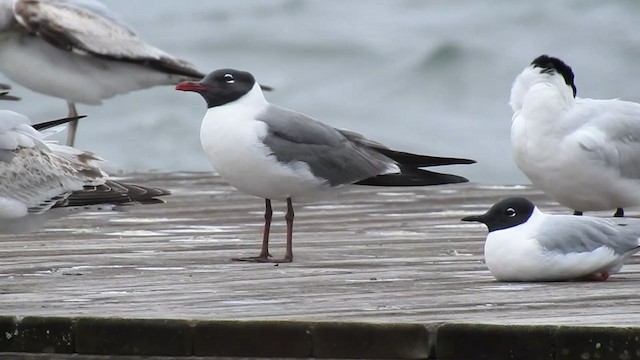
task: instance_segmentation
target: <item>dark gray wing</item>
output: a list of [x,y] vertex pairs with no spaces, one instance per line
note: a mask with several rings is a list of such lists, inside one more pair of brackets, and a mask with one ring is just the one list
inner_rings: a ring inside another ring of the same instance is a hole
[[571,253],[589,252],[601,247],[606,246],[613,249],[615,253],[621,255],[640,246],[639,242],[640,234],[640,220],[627,218],[617,219],[608,219],[589,217],[581,217],[570,215],[556,215],[547,217],[542,225],[541,230],[537,239],[547,250]]
[[332,186],[349,184],[397,169],[395,161],[368,147],[364,137],[360,136],[361,141],[352,141],[339,131],[334,128],[313,119],[305,115],[270,104],[256,119],[268,124],[268,132],[264,140],[265,145],[269,147],[278,161],[288,163],[299,161],[308,164],[312,173],[316,176],[325,179]]
[[107,59],[136,63],[167,73],[181,75],[190,78],[201,79],[204,75],[195,69],[188,63],[172,56],[144,42],[128,27],[118,20],[116,14],[110,14],[102,4],[88,0],[47,1],[43,0],[16,0],[14,7],[14,15],[16,20],[30,33],[60,49]]

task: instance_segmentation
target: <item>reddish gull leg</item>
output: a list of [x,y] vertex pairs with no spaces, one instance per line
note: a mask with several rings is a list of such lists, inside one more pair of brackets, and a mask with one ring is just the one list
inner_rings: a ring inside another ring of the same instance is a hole
[[286,221],[287,225],[287,230],[286,249],[285,256],[282,262],[293,262],[292,242],[293,232],[293,228],[294,212],[291,198],[287,198],[287,212],[285,216]]
[[598,273],[594,273],[580,278],[578,278],[573,281],[606,281],[610,276],[611,275],[607,272],[602,272]]
[[261,262],[277,262],[268,258],[272,255],[270,255],[268,249],[268,245],[270,232],[270,228],[272,217],[272,210],[271,203],[270,199],[265,199],[265,210],[264,217],[265,221],[261,251],[259,255],[255,257],[235,258],[231,260],[238,261]]

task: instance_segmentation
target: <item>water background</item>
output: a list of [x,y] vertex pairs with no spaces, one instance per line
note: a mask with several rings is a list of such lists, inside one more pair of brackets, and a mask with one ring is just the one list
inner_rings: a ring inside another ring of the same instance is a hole
[[[529,183],[513,163],[510,145],[511,112],[507,102],[513,78],[538,55],[545,53],[559,57],[573,67],[579,96],[640,101],[640,1],[551,0],[519,1],[505,0],[483,1],[461,0],[343,0],[339,1],[261,0],[176,1],[172,0],[105,0],[106,4],[135,29],[142,39],[174,55],[187,59],[205,72],[226,66],[252,72],[260,82],[278,89],[266,96],[270,102],[305,113],[332,126],[354,130],[397,149],[425,154],[474,158],[479,164],[446,168],[476,182],[498,184]],[[206,104],[197,94],[176,92],[171,86],[143,90],[106,100],[102,106],[79,105],[80,112],[91,116],[81,123],[76,146],[99,154],[117,166],[133,170],[212,170],[199,143],[199,128]],[[2,104],[7,108],[25,113],[35,121],[65,116],[66,102],[41,95],[15,85],[13,94],[24,97],[21,103]]]

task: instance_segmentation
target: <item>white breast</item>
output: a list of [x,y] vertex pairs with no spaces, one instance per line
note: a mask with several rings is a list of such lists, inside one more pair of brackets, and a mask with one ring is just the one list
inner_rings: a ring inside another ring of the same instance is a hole
[[618,260],[612,249],[603,247],[590,252],[564,254],[557,251],[550,251],[542,247],[535,237],[536,227],[541,226],[544,215],[537,211],[527,222],[515,227],[490,232],[487,237],[484,250],[486,263],[493,276],[499,281],[558,281],[575,279],[605,270]]
[[178,83],[180,77],[172,76],[134,64],[123,62],[105,60],[58,49],[38,38],[14,32],[0,33],[0,71],[12,80],[34,91],[74,102],[93,104],[98,104],[104,99],[110,98],[116,95],[157,85]]
[[241,191],[258,197],[279,200],[284,200],[289,197],[298,200],[308,200],[318,196],[330,188],[323,180],[315,177],[311,172],[307,164],[300,162],[285,164],[278,162],[276,158],[262,141],[267,133],[267,125],[263,122],[254,120],[255,116],[267,105],[266,101],[256,103],[250,98],[254,91],[250,91],[248,99],[242,98],[232,103],[211,108],[207,112],[203,120],[201,130],[201,140],[203,148],[213,166],[224,179]]

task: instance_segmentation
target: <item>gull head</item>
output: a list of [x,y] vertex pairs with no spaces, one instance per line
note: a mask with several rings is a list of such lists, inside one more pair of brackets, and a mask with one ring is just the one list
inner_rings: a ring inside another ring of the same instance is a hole
[[542,55],[538,57],[517,76],[512,86],[510,100],[510,105],[515,112],[521,109],[525,96],[531,87],[539,83],[548,83],[553,85],[560,89],[568,97],[575,98],[577,92],[574,80],[574,74],[570,66],[569,66],[560,59],[546,55]]
[[220,69],[212,72],[207,75],[200,81],[183,81],[176,86],[176,90],[195,92],[199,93],[206,101],[208,108],[219,106],[234,102],[248,95],[250,96],[254,95],[257,97],[264,99],[261,88],[251,73],[232,69]]
[[488,228],[489,232],[510,228],[525,223],[531,216],[535,209],[535,205],[527,199],[522,197],[512,197],[500,201],[493,205],[486,213],[479,215],[468,216],[462,219],[462,221],[479,222],[484,223]]

